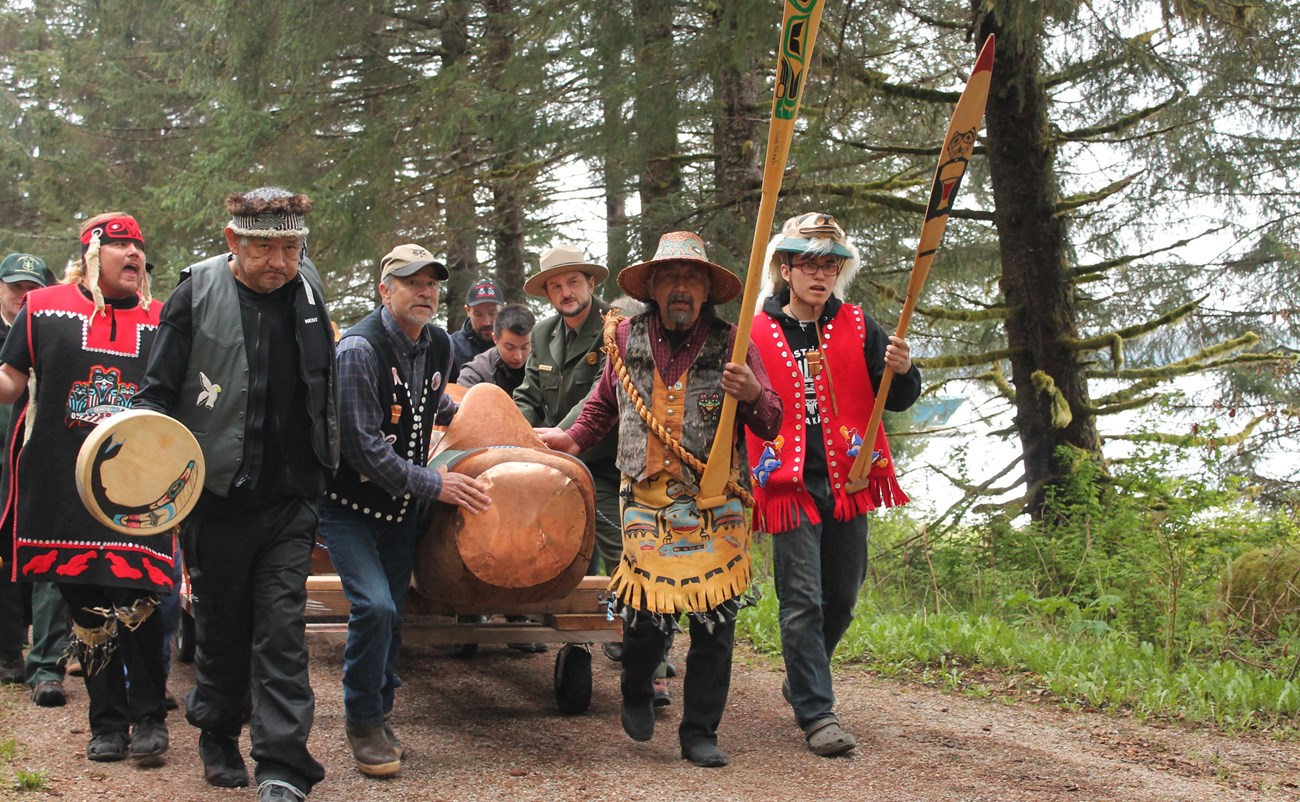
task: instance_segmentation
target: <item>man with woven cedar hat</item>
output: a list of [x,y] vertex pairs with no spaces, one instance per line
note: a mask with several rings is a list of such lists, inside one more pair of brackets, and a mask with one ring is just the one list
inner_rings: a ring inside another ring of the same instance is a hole
[[320,276],[305,252],[311,199],[273,186],[227,196],[226,253],[189,266],[166,304],[139,404],[171,415],[193,431],[206,460],[205,484],[198,506],[182,527],[182,549],[190,580],[196,628],[196,686],[186,705],[186,719],[201,730],[199,747],[207,782],[224,788],[248,785],[248,776],[237,742],[244,720],[248,720],[260,800],[301,800],[325,773],[306,748],[315,706],[309,681],[304,618],[307,580],[317,524],[316,508],[339,461],[339,437],[335,405],[334,338]]
[[128,538],[97,522],[77,499],[75,467],[79,449],[99,421],[133,407],[159,323],[159,306],[150,299],[143,235],[135,218],[117,211],[91,217],[81,228],[82,257],[61,285],[29,291],[0,352],[0,404],[10,404],[26,393],[30,371],[40,387],[40,403],[16,410],[18,431],[30,424],[31,438],[21,449],[11,449],[9,469],[11,492],[5,508],[5,528],[14,527],[13,576],[21,580],[55,582],[72,616],[70,648],[85,670],[91,737],[85,755],[92,761],[116,761],[128,757],[151,761],[168,750],[161,617],[153,613],[172,583],[172,537],[168,534]]
[[859,307],[841,300],[859,266],[859,254],[833,216],[811,212],[789,219],[769,244],[763,308],[753,321],[753,337],[774,385],[788,410],[779,434],[773,438],[748,435],[755,497],[754,528],[773,534],[774,575],[787,676],[783,689],[811,751],[822,756],[842,755],[856,747],[856,739],[842,728],[835,712],[829,659],[850,623],[867,567],[867,512],[882,505],[891,506],[908,501],[897,482],[883,427],[874,441],[869,487],[854,493],[847,492],[848,471],[863,442],[882,374],[887,364],[896,374],[885,405],[892,412],[908,409],[921,393],[921,378],[904,339],[889,335]]
[[724,392],[739,401],[738,420],[762,439],[777,435],[783,410],[752,344],[745,365],[730,363],[736,328],[715,316],[714,306],[739,296],[742,284],[733,274],[708,260],[700,237],[684,231],[663,235],[654,258],[621,270],[617,282],[631,297],[649,304],[645,312],[630,319],[608,318],[604,334],[609,360],[581,415],[570,427],[542,432],[549,446],[574,454],[617,429],[617,464],[623,476],[622,558],[609,584],[624,625],[621,720],[633,740],[649,741],[655,725],[652,678],[681,613],[688,614],[691,642],[686,661],[683,714],[678,733],[682,756],[703,767],[725,766],[729,758],[717,745],[717,731],[728,696],[736,616],[750,583],[750,527],[744,505],[750,501],[745,441],[737,438],[725,503],[711,510],[697,508],[698,483],[716,432]]
[[[603,319],[611,307],[593,295],[596,286],[609,277],[607,268],[587,261],[578,246],[561,242],[542,252],[538,272],[526,281],[524,288],[528,295],[549,300],[557,314],[538,323],[531,332],[531,353],[525,368],[525,379],[512,396],[521,412],[532,425],[568,427],[578,418],[583,402],[602,371],[605,357],[601,349]],[[607,572],[617,564],[621,550],[618,491],[619,473],[614,461],[615,437],[612,433],[589,444],[579,456],[592,474],[597,500],[596,544],[588,574],[599,574],[602,559]]]

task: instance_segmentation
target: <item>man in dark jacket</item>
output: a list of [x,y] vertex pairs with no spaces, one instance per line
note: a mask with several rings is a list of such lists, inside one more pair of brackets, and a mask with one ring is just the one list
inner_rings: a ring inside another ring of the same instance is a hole
[[[35,583],[30,590],[33,600],[33,643],[24,666],[22,649],[26,636],[23,605],[24,592],[18,584],[11,581],[9,571],[0,569],[0,684],[18,684],[25,680],[32,688],[33,699],[38,706],[62,706],[67,700],[61,683],[65,671],[59,661],[67,647],[67,610],[54,583]],[[4,342],[28,292],[50,284],[48,270],[43,259],[30,254],[13,253],[6,256],[0,266],[0,346]],[[11,405],[0,406],[0,428],[4,439],[0,446],[0,458],[5,455],[16,434]],[[7,479],[0,482],[0,507],[6,498],[9,485]],[[21,408],[27,404],[21,396],[17,404]],[[8,560],[7,547],[0,556]]]
[[196,629],[196,687],[186,703],[186,719],[201,730],[199,746],[207,782],[220,787],[245,787],[249,780],[237,742],[244,721],[248,720],[260,800],[302,800],[325,772],[306,747],[314,715],[314,696],[309,683],[304,621],[306,588],[317,522],[316,507],[340,458],[335,395],[334,339],[319,274],[305,253],[310,198],[271,186],[227,197],[230,220],[224,231],[229,252],[190,266],[166,305],[137,405],[170,414],[191,429],[201,445],[206,463],[205,487],[195,511],[182,527],[182,550],[190,578]]
[[451,335],[453,354],[449,383],[455,383],[463,366],[477,356],[492,348],[494,322],[504,303],[504,297],[498,285],[492,279],[484,278],[475,282],[468,290],[464,308],[467,318],[461,328]]
[[467,388],[485,382],[494,384],[511,394],[524,380],[526,363],[531,351],[531,333],[536,321],[532,312],[523,304],[513,304],[503,308],[494,322],[493,331],[494,346],[473,359],[463,367],[456,383]]
[[343,688],[346,736],[358,770],[369,776],[388,776],[401,770],[402,746],[386,720],[393,707],[396,689],[401,683],[396,671],[401,642],[402,611],[413,568],[420,521],[418,503],[440,501],[483,513],[491,503],[481,482],[465,475],[425,466],[433,424],[447,422],[456,406],[445,393],[450,354],[449,335],[429,322],[436,312],[441,281],[448,279],[448,269],[419,244],[398,245],[381,259],[380,307],[343,334],[338,346],[340,431],[343,461],[320,510],[320,529],[351,607],[344,655]]

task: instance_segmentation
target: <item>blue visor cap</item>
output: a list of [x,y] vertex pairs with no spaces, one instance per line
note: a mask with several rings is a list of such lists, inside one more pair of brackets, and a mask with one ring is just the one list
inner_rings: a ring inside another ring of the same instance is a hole
[[781,240],[776,246],[775,251],[803,254],[812,251],[822,253],[828,253],[844,259],[848,259],[854,257],[845,246],[833,240],[829,249],[824,249],[824,239],[801,238],[792,238],[788,237]]

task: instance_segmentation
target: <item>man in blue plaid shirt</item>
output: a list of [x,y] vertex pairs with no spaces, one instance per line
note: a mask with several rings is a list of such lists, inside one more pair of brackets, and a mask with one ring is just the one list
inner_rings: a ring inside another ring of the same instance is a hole
[[341,464],[320,511],[320,527],[351,608],[345,650],[343,680],[347,738],[359,771],[369,776],[388,776],[400,770],[402,747],[388,721],[400,681],[396,670],[401,641],[401,613],[412,573],[421,502],[441,501],[481,514],[491,503],[482,484],[474,478],[426,467],[432,425],[448,422],[457,407],[445,393],[452,357],[450,338],[444,330],[431,324],[439,299],[440,282],[450,277],[446,267],[418,244],[399,245],[381,260],[380,307],[346,332],[337,347]]

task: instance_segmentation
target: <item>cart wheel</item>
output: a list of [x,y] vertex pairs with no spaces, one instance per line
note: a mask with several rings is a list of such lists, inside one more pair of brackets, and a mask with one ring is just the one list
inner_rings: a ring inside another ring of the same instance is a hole
[[180,662],[188,664],[194,662],[196,645],[195,621],[191,613],[183,609],[180,612],[179,620],[176,631],[176,659]]
[[583,714],[589,707],[592,696],[592,679],[591,654],[586,644],[571,644],[564,645],[559,651],[556,660],[554,685],[557,704],[561,713],[568,715]]

